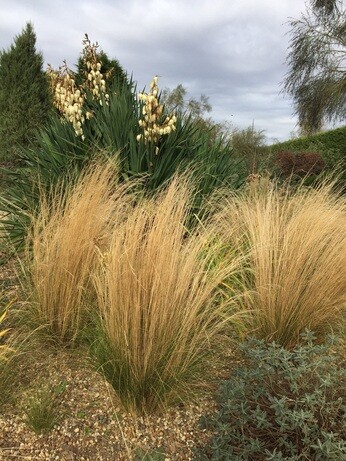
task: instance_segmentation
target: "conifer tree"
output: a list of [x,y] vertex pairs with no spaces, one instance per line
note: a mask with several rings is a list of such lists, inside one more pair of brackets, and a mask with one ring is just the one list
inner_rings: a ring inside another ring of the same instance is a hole
[[47,78],[43,70],[43,59],[42,54],[36,51],[36,36],[32,23],[27,23],[21,34],[15,37],[14,41],[8,50],[1,50],[0,55],[0,160],[15,160],[20,148],[27,146],[34,140],[36,131],[43,126],[47,119],[51,106],[50,92]]
[[[131,80],[117,59],[110,59],[106,53],[99,47],[98,43],[91,44],[87,33],[85,35],[83,42],[84,45],[88,43],[94,47],[94,51],[97,55],[97,59],[101,64],[100,72],[107,78],[107,86],[110,92],[118,92],[122,91],[126,88],[131,91],[132,85]],[[85,56],[82,54],[79,59],[77,65],[77,71],[74,77],[77,84],[82,85],[89,72],[86,63]]]

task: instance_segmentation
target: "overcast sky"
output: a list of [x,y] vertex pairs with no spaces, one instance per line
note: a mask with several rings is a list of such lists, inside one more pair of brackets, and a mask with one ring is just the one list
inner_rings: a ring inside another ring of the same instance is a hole
[[291,100],[279,93],[287,69],[285,63],[289,41],[288,17],[298,18],[305,9],[305,0],[86,0],[0,0],[0,49],[8,49],[15,35],[20,33],[28,21],[32,21],[37,37],[37,49],[43,53],[44,61],[57,69],[65,58],[70,68],[76,63],[82,48],[82,40],[86,32],[92,42],[97,41],[110,58],[116,58],[127,72],[132,74],[140,90],[149,84],[154,75],[160,75],[159,86],[173,88],[182,83],[190,96],[197,97],[202,93],[208,96],[213,109],[210,115],[217,121],[229,120],[236,127],[245,128],[254,123],[256,129],[265,130],[269,143],[275,138],[282,140],[287,139],[296,127]]

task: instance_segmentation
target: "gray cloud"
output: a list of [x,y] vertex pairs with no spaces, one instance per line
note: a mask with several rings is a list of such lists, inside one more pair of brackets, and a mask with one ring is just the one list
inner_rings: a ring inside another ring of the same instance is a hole
[[65,58],[71,67],[78,61],[83,35],[87,32],[92,41],[97,41],[108,55],[117,59],[128,72],[132,73],[140,89],[149,84],[154,75],[159,74],[161,87],[174,87],[181,83],[187,88],[189,95],[197,97],[202,93],[208,95],[213,108],[212,117],[218,121],[227,119],[239,127],[248,127],[254,119],[256,127],[265,130],[269,139],[273,138],[286,139],[295,126],[296,120],[291,115],[293,110],[289,100],[280,95],[280,84],[286,72],[285,59],[288,44],[287,21],[288,16],[298,17],[305,8],[305,0],[283,0],[276,2],[269,0],[162,0],[102,0],[96,1],[38,0],[1,0],[0,37],[0,48],[7,48],[29,20],[33,22],[37,36],[37,48],[42,51],[46,62],[58,67]]

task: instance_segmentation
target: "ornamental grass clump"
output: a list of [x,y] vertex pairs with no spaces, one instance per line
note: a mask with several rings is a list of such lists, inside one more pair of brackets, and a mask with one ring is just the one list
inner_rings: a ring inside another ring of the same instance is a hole
[[[3,344],[3,339],[9,331],[8,327],[4,329],[0,329],[0,363],[6,360],[9,353],[13,350],[8,344],[4,343]],[[0,328],[3,323],[5,319],[7,314],[7,311],[8,305],[3,311],[0,316]]]
[[94,163],[82,173],[76,185],[71,187],[64,195],[58,187],[48,198],[46,193],[41,196],[40,211],[32,220],[32,226],[27,243],[27,265],[32,301],[32,312],[35,323],[47,328],[50,336],[58,342],[69,343],[76,340],[85,319],[85,310],[90,292],[90,274],[95,266],[97,252],[107,244],[110,232],[114,207],[122,198],[125,188],[116,184],[117,168],[111,163],[100,162],[101,164]]
[[[21,386],[23,369],[22,364],[22,360],[24,347],[24,343],[28,344],[27,337],[24,338],[20,331],[14,327],[16,323],[16,310],[14,307],[14,300],[4,302],[4,307],[0,308],[0,414],[5,405],[13,402]],[[0,301],[4,301],[6,295],[4,293]]]
[[61,392],[60,385],[54,387],[51,385],[47,385],[36,391],[34,395],[30,398],[24,411],[25,415],[24,421],[28,427],[32,429],[37,434],[41,434],[50,431],[60,419],[59,410],[59,400]]
[[260,338],[276,342],[287,347],[292,347],[299,342],[300,333],[307,328],[313,330],[321,340],[331,328],[339,328],[343,325],[346,305],[346,198],[333,192],[333,183],[325,183],[314,189],[301,187],[294,192],[266,183],[266,190],[255,190],[236,196],[228,197],[223,204],[219,226],[226,241],[232,239],[227,236],[234,227],[239,227],[238,237],[233,243],[242,251],[249,252],[247,263],[252,275],[248,279],[248,288],[252,294],[248,298],[248,330]]
[[176,399],[182,399],[191,393],[202,380],[200,372],[210,369],[208,358],[213,351],[213,360],[217,361],[217,349],[224,344],[225,325],[229,326],[233,313],[230,301],[215,303],[221,281],[238,269],[235,258],[230,264],[212,264],[217,247],[213,244],[215,231],[206,226],[188,232],[186,226],[191,200],[191,183],[182,177],[176,177],[165,190],[148,199],[140,200],[122,223],[114,227],[108,251],[100,257],[101,270],[94,277],[100,316],[99,334],[95,340],[93,349],[101,370],[116,392],[124,407],[129,411],[139,414],[152,413]]

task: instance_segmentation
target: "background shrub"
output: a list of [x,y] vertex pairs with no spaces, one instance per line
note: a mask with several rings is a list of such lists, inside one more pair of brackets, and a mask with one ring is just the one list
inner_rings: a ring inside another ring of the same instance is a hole
[[248,174],[255,174],[267,167],[268,163],[268,155],[265,146],[265,135],[263,130],[255,130],[254,123],[252,126],[245,129],[234,129],[231,135],[231,140],[236,156],[243,159],[246,165]]
[[216,415],[205,418],[203,423],[213,430],[214,434],[209,446],[203,449],[195,460],[236,461],[265,461],[302,460],[339,461],[346,457],[346,406],[344,400],[345,396],[346,372],[345,363],[336,352],[333,338],[329,337],[325,343],[317,345],[313,334],[307,331],[302,335],[300,344],[294,349],[289,351],[275,343],[268,344],[262,341],[252,339],[245,342],[240,348],[244,354],[245,364],[236,369],[229,379],[222,383],[218,391],[217,400],[220,409]]
[[276,163],[279,169],[279,174],[284,177],[287,177],[291,175],[295,175],[302,178],[308,175],[318,175],[324,170],[325,166],[325,162],[320,154],[316,152],[301,152],[295,153],[287,151],[283,151],[276,154]]
[[[298,151],[309,150],[313,144],[315,146],[317,151],[332,150],[335,152],[335,161],[345,156],[346,152],[346,126],[334,129],[335,130],[330,130],[306,137],[302,137],[271,145],[269,148],[272,152],[285,151]],[[319,149],[316,147],[319,146]]]
[[266,147],[267,153],[273,160],[271,167],[268,168],[275,174],[277,173],[275,166],[275,162],[276,154],[280,152],[290,152],[294,153],[305,152],[314,152],[320,154],[325,163],[325,168],[330,171],[336,169],[339,174],[338,186],[346,192],[346,126],[344,126],[339,128],[319,133],[315,135],[294,139]]

